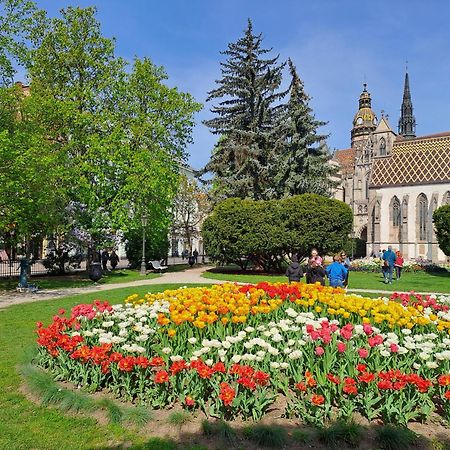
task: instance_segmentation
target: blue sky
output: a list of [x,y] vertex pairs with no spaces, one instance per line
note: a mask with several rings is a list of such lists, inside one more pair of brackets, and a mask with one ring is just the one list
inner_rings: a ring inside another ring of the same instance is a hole
[[317,118],[329,122],[322,131],[331,135],[328,141],[330,148],[349,148],[353,115],[357,109],[357,101],[365,80],[372,95],[372,105],[379,118],[381,109],[389,114],[391,127],[396,131],[401,103],[406,59],[408,63],[412,96],[419,136],[450,130],[450,2],[443,0],[380,0],[376,1],[334,0],[271,0],[64,0],[37,0],[38,6],[47,10],[51,16],[57,15],[59,9],[68,5],[85,7],[95,4],[104,34],[117,39],[117,53],[127,59],[149,56],[155,64],[165,66],[169,76],[169,83],[191,93],[205,108],[198,115],[193,137],[195,142],[189,148],[191,166],[198,168],[206,163],[216,139],[200,121],[210,116],[209,105],[204,103],[207,91],[214,87],[214,80],[220,77],[219,63],[224,57],[218,53],[242,35],[248,16],[252,19],[255,31],[263,33],[265,47],[272,47],[282,60],[292,57],[308,93],[312,98],[311,103]]

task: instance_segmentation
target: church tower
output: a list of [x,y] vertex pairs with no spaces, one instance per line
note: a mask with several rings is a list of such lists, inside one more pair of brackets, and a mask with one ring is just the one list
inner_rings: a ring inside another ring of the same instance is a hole
[[415,137],[415,128],[416,124],[414,115],[413,114],[413,108],[409,84],[409,79],[408,72],[406,72],[405,77],[403,99],[401,109],[401,116],[399,120],[398,129],[398,134],[406,139],[410,139]]
[[353,119],[353,127],[351,131],[351,147],[361,151],[362,148],[372,132],[376,129],[377,123],[377,118],[371,107],[371,98],[370,94],[367,90],[367,84],[364,83],[362,92],[359,99],[359,108]]

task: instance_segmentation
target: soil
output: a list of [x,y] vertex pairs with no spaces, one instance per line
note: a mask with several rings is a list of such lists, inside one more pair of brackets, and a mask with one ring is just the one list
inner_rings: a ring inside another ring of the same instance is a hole
[[[229,442],[222,442],[217,435],[208,436],[203,433],[202,423],[205,419],[213,423],[216,419],[207,418],[202,412],[196,411],[190,414],[190,419],[182,425],[178,426],[170,424],[169,419],[174,412],[186,411],[179,405],[163,410],[152,410],[152,419],[143,427],[126,424],[145,438],[152,438],[156,437],[174,440],[182,448],[194,445],[201,445],[209,449],[248,450],[259,450],[263,448],[244,438],[243,432],[246,427],[251,426],[254,422],[237,419],[229,423],[238,436],[233,444]],[[314,428],[303,425],[300,420],[283,418],[282,411],[284,411],[286,402],[284,398],[279,397],[259,424],[281,427],[285,430],[289,438],[289,444],[281,448],[296,450],[309,449],[326,450],[328,447],[317,439]],[[409,428],[420,437],[414,445],[414,450],[443,450],[450,449],[450,430],[444,426],[441,418],[434,414],[426,424],[416,422],[410,423]],[[363,437],[357,448],[363,450],[372,450],[378,448],[375,438],[375,427],[382,425],[381,421],[368,422],[364,417],[355,414],[354,421],[363,427]],[[64,414],[74,417],[85,416],[93,417],[100,425],[106,425],[108,421],[107,411],[100,409],[91,412],[81,413],[75,413],[65,412]],[[133,407],[132,403],[122,402],[105,392],[97,392],[89,395],[96,399],[108,398],[120,406],[127,407]],[[20,391],[27,399],[36,404],[40,404],[40,398],[28,388],[25,382],[21,386]],[[293,435],[300,430],[312,437],[305,443],[297,443]],[[60,381],[61,388],[76,391],[77,387],[70,383]],[[339,450],[351,450],[356,448],[339,442]],[[132,444],[123,441],[120,448],[128,448]],[[56,405],[50,407],[56,409]]]

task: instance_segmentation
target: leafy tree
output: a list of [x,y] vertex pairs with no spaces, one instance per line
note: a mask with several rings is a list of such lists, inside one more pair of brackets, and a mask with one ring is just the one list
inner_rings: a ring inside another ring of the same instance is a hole
[[250,262],[267,270],[280,267],[286,255],[298,254],[301,258],[308,255],[312,247],[316,247],[321,254],[330,254],[338,251],[345,245],[351,230],[353,220],[352,211],[345,203],[314,194],[304,194],[280,200],[261,201],[243,200],[235,198],[228,199],[216,206],[210,216],[204,221],[203,234],[206,251],[211,258],[221,263],[234,263],[245,269]]
[[0,83],[4,86],[12,86],[18,66],[27,67],[29,63],[31,40],[37,29],[41,28],[45,23],[46,20],[44,12],[37,9],[35,2],[31,1],[17,0],[0,0]]
[[202,191],[194,180],[189,180],[185,175],[181,175],[177,194],[174,199],[172,210],[171,234],[184,240],[189,246],[190,253],[192,253],[191,243],[193,238],[199,237],[200,233],[200,228],[202,223],[209,211],[209,204],[206,193]]
[[104,242],[102,236],[117,228],[125,231],[138,228],[144,213],[149,219],[149,227],[156,229],[167,227],[170,216],[170,205],[177,188],[179,163],[185,156],[184,149],[191,136],[194,112],[200,108],[190,95],[164,85],[167,76],[163,69],[153,65],[149,59],[135,60],[131,70],[127,70],[126,62],[115,56],[114,41],[102,36],[95,8],[69,8],[61,11],[61,17],[53,19],[36,39],[40,45],[33,51],[31,65],[32,95],[41,107],[38,118],[46,130],[46,135],[54,148],[66,155],[66,162],[61,168],[61,179],[67,189],[70,200],[84,207],[82,229],[98,239],[88,245],[98,246]]
[[288,63],[291,80],[289,91],[289,99],[284,108],[283,113],[279,114],[281,135],[272,153],[273,184],[275,197],[290,196],[309,192],[327,196],[331,195],[331,188],[336,185],[332,181],[332,177],[338,171],[329,162],[331,157],[325,144],[327,136],[318,134],[318,128],[326,124],[326,122],[316,120],[309,104],[310,98],[304,91],[304,85],[300,78],[292,61],[289,58]]
[[[167,256],[169,247],[168,232],[168,227],[156,229],[147,225],[146,230],[145,261],[147,262],[151,260],[162,260]],[[142,259],[142,245],[143,233],[142,228],[143,227],[130,229],[125,235],[126,241],[126,254],[131,267],[137,268],[141,265]]]
[[268,196],[266,191],[268,183],[268,163],[269,153],[273,143],[274,119],[278,107],[276,103],[284,96],[284,92],[277,92],[281,84],[283,64],[278,64],[278,57],[265,56],[272,50],[262,48],[262,34],[254,35],[252,24],[248,19],[248,25],[243,37],[228,45],[228,49],[221,53],[227,56],[227,61],[221,63],[222,69],[222,79],[216,81],[218,87],[210,92],[207,101],[218,99],[219,103],[210,109],[216,116],[204,122],[214,134],[219,134],[221,138],[204,170],[213,173],[213,195],[217,198],[233,197],[263,199]]
[[435,227],[437,240],[441,249],[446,256],[450,256],[450,205],[443,205],[435,210],[433,214],[433,222]]
[[44,130],[34,121],[34,99],[24,94],[22,87],[17,85],[10,88],[0,88],[0,171],[2,175],[2,181],[0,185],[0,233],[9,234],[9,244],[15,244],[20,238],[28,242],[32,237],[43,236],[56,227],[63,217],[66,198],[65,192],[59,183],[60,171],[59,167],[64,164],[64,157],[58,152],[53,150],[52,146],[45,137]]

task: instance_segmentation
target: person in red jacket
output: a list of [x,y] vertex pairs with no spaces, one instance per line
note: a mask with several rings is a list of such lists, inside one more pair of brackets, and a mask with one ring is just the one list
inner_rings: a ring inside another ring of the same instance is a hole
[[404,260],[400,251],[397,251],[396,253],[396,257],[394,265],[396,273],[396,280],[398,280],[401,278],[401,274],[404,262]]

